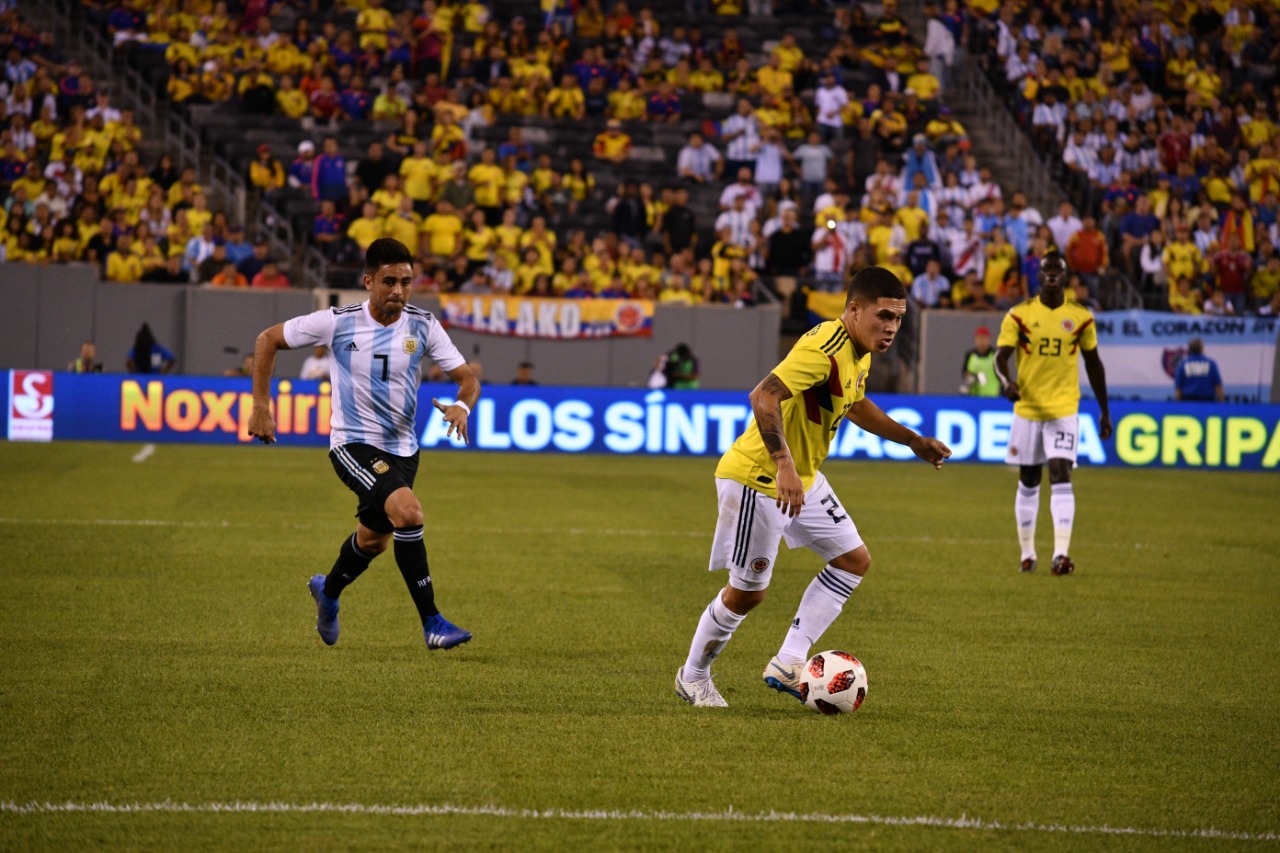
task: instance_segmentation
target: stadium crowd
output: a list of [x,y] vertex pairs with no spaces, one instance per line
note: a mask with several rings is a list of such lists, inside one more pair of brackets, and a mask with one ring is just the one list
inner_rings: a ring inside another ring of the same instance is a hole
[[[246,117],[269,113],[297,119],[296,149],[287,156],[263,143],[245,172],[268,203],[304,198],[312,207],[310,240],[337,266],[354,263],[373,238],[393,235],[418,251],[418,285],[426,290],[596,297],[645,296],[667,301],[751,304],[761,283],[786,297],[800,284],[836,291],[858,267],[877,262],[900,274],[922,306],[985,310],[1006,307],[1037,291],[1038,256],[1057,246],[1072,260],[1074,296],[1094,306],[1101,275],[1120,268],[1175,311],[1269,310],[1280,283],[1276,246],[1275,73],[1280,16],[1250,3],[1053,4],[1047,10],[979,0],[928,7],[927,38],[920,45],[891,0],[870,15],[861,5],[801,8],[779,40],[771,16],[796,12],[779,4],[724,0],[663,23],[652,8],[545,0],[540,19],[478,2],[401,4],[354,0],[322,12],[294,3],[131,0],[89,8],[116,43],[163,54],[171,103],[234,103]],[[85,74],[10,11],[4,15],[5,111],[0,121],[0,184],[5,196],[4,252],[9,260],[97,262],[110,280],[198,281],[230,286],[288,285],[264,247],[209,204],[193,173],[140,162],[138,129]],[[1002,72],[1014,107],[1041,146],[1060,146],[1064,169],[1088,191],[1048,219],[979,164],[944,98],[957,53],[969,46]],[[376,140],[357,152],[342,143],[352,127],[377,129]],[[1221,38],[1184,43],[1210,23],[1214,9]],[[667,151],[633,144],[641,133],[656,140],[677,140]],[[668,162],[665,178],[637,166]]]
[[[1244,0],[1170,0],[1126,3],[1060,2],[1017,9],[985,0],[972,0],[976,27],[972,42],[1024,127],[1083,207],[1080,220],[1065,208],[1052,224],[1075,270],[1089,277],[1114,265],[1138,284],[1149,304],[1185,313],[1236,314],[1254,310],[1273,314],[1280,306],[1280,256],[1276,222],[1280,177],[1276,120],[1280,97],[1280,9],[1273,3]],[[1089,234],[1071,247],[1076,233]]]

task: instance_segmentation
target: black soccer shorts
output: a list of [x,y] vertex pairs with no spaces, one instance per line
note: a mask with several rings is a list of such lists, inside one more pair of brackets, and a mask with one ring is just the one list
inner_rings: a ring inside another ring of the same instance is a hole
[[380,534],[393,533],[394,526],[385,512],[385,503],[388,497],[398,489],[404,487],[413,488],[419,461],[417,453],[409,457],[396,456],[373,446],[361,443],[351,443],[331,449],[329,455],[335,471],[344,484],[359,497],[356,516],[364,526]]

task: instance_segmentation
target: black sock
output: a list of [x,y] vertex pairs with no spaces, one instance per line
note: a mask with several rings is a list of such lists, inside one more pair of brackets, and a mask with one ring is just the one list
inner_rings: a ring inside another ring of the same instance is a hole
[[339,555],[325,581],[323,594],[330,599],[337,599],[343,590],[358,578],[367,568],[375,555],[366,554],[356,545],[356,534],[354,533],[342,544]]
[[396,528],[394,534],[394,552],[396,561],[424,624],[439,612],[435,604],[434,593],[428,567],[426,550],[423,538],[423,526],[418,526]]

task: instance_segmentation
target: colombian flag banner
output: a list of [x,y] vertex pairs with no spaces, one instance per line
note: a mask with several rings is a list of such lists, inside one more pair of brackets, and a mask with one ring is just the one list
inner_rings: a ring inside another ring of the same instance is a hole
[[616,337],[651,337],[655,302],[647,300],[533,298],[487,295],[441,294],[439,299],[445,327],[511,337],[553,339],[586,339]]
[[824,292],[808,289],[806,293],[806,302],[811,324],[816,325],[821,322],[837,318],[843,313],[846,303],[844,290],[837,292]]

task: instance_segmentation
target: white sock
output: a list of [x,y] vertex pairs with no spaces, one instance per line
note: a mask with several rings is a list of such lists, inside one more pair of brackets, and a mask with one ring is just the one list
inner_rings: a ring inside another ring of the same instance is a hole
[[746,614],[737,614],[728,609],[723,602],[719,591],[704,611],[699,621],[684,668],[683,675],[685,681],[699,681],[708,678],[711,663],[720,653],[744,618]]
[[805,591],[795,617],[777,656],[783,664],[802,663],[808,659],[810,649],[820,638],[839,615],[849,596],[861,581],[862,577],[836,569],[828,565],[818,574]]
[[1021,548],[1021,559],[1035,559],[1036,555],[1035,546],[1035,537],[1039,500],[1040,485],[1029,487],[1019,481],[1015,503],[1015,516],[1017,524],[1019,541]]
[[1054,531],[1054,549],[1053,553],[1055,557],[1068,554],[1073,526],[1075,510],[1075,503],[1072,482],[1064,482],[1051,485],[1050,507],[1053,519]]

